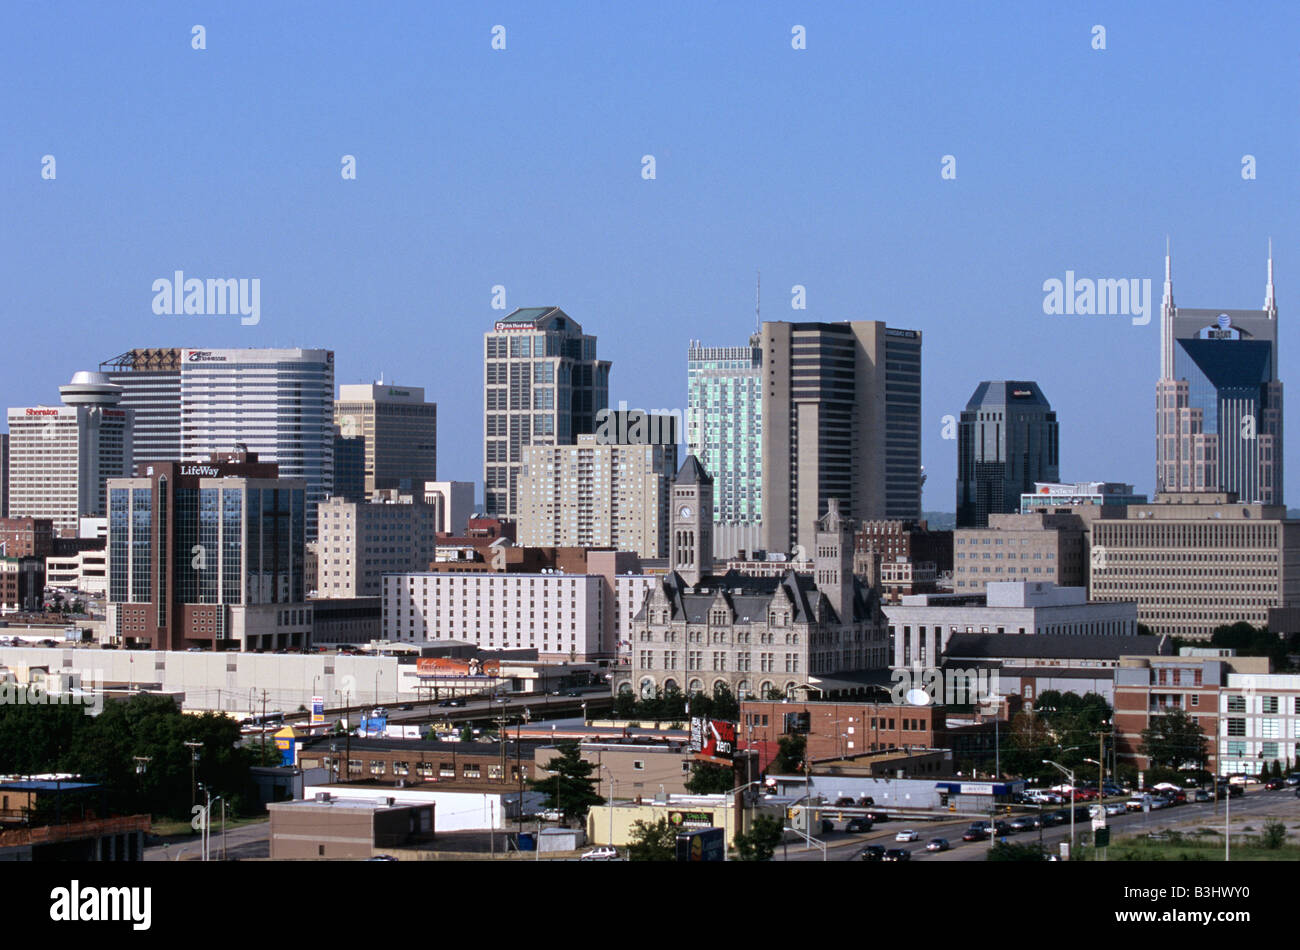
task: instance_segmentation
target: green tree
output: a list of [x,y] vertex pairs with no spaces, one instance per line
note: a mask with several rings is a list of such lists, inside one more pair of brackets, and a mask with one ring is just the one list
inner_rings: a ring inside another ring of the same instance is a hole
[[677,830],[664,818],[651,823],[643,821],[633,822],[629,852],[629,861],[674,861],[676,857],[676,842]]
[[1243,620],[1234,624],[1217,627],[1211,635],[1210,644],[1217,647],[1228,647],[1236,650],[1239,656],[1269,656],[1272,668],[1287,668],[1287,645],[1280,636],[1271,632],[1265,627],[1255,627]]
[[778,741],[778,751],[767,771],[779,774],[795,774],[803,771],[806,748],[806,738],[798,733],[781,737]]
[[625,720],[637,718],[637,699],[631,690],[621,690],[615,697],[613,710],[614,718]]
[[577,741],[558,742],[556,748],[560,754],[547,762],[545,768],[549,775],[529,781],[529,786],[536,791],[547,794],[546,807],[560,810],[566,820],[585,818],[591,806],[603,804],[606,800],[594,791],[595,780],[590,777],[595,769],[593,764],[582,759]]
[[1142,732],[1142,753],[1149,758],[1153,766],[1180,769],[1189,764],[1203,769],[1207,761],[1206,738],[1196,721],[1183,710],[1177,709],[1169,713],[1150,717],[1148,726]]
[[761,815],[754,819],[749,832],[736,837],[736,846],[740,861],[770,861],[774,855],[776,847],[780,844],[784,833],[781,821],[773,816]]
[[697,761],[692,765],[690,778],[683,784],[687,791],[693,794],[717,794],[729,792],[735,787],[735,773],[732,767],[707,762]]

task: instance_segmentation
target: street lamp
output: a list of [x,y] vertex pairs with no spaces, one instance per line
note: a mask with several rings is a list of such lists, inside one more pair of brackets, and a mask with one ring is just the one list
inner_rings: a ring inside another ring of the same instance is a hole
[[1052,765],[1067,776],[1071,786],[1070,795],[1070,860],[1074,860],[1075,832],[1075,776],[1073,771],[1051,760],[1043,759],[1042,763]]

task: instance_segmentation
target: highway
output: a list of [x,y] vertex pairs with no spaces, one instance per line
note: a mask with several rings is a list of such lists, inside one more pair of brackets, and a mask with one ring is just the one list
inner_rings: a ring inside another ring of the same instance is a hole
[[[877,824],[868,834],[854,834],[838,831],[822,837],[827,846],[826,861],[857,861],[865,845],[872,844],[909,849],[912,861],[985,861],[992,841],[962,842],[961,835],[975,819],[965,818],[955,821],[922,821],[892,817],[888,822]],[[1213,801],[1169,807],[1148,813],[1131,813],[1107,818],[1113,841],[1120,836],[1171,829],[1224,828],[1225,802],[1219,801],[1217,812]],[[1274,817],[1291,821],[1300,820],[1300,801],[1292,787],[1270,792],[1261,789],[1231,801],[1233,839],[1244,833],[1244,826],[1263,817]],[[776,851],[776,860],[805,861],[823,861],[821,848],[808,849],[802,840],[792,840]],[[1041,829],[1041,839],[1049,853],[1059,853],[1059,843],[1070,839],[1069,821],[1063,825]],[[1008,843],[1037,843],[1040,839],[1040,829],[1007,835]],[[925,843],[936,837],[947,838],[953,850],[946,852],[925,852]],[[1076,843],[1091,835],[1091,819],[1075,819]],[[921,838],[913,843],[895,843],[894,836],[902,829],[914,829]],[[1047,810],[1065,810],[1060,806],[1049,806]]]

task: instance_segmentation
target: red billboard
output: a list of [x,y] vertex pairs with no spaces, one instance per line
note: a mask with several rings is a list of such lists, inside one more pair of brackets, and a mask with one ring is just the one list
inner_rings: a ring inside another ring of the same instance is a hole
[[729,721],[694,717],[691,721],[691,749],[701,759],[732,765],[735,756],[737,723]]

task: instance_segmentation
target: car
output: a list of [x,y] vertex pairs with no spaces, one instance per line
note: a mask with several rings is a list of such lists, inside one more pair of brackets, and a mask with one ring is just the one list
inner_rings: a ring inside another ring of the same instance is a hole
[[1152,796],[1150,803],[1151,811],[1163,809],[1169,806],[1169,801],[1161,796]]
[[869,832],[872,828],[872,823],[866,819],[858,817],[850,819],[846,824],[845,831],[851,833],[862,833]]
[[1193,798],[1195,802],[1207,802],[1213,800],[1213,794],[1209,790],[1203,789],[1197,789],[1193,794]]
[[886,851],[885,846],[872,844],[865,847],[861,853],[861,860],[866,861],[882,861]]
[[543,820],[548,821],[559,821],[563,819],[563,812],[557,809],[546,809],[540,813]]
[[398,859],[392,855],[384,854],[378,854],[364,860],[370,861],[389,862],[397,861]]
[[618,855],[617,849],[611,846],[599,846],[583,853],[579,860],[590,861],[618,860]]
[[399,707],[399,711],[411,711],[414,707],[410,704],[404,704]]
[[882,860],[888,862],[909,861],[911,854],[910,850],[899,848],[886,849]]
[[867,807],[874,806],[875,804],[874,798],[870,796],[863,796],[858,800],[857,805],[859,807]]
[[925,849],[929,852],[940,852],[950,850],[950,845],[947,839],[943,838],[933,838],[927,844]]
[[864,817],[873,823],[881,823],[886,822],[889,820],[886,812],[872,810],[867,812]]
[[1285,787],[1285,782],[1281,779],[1274,778],[1266,782],[1264,786],[1265,790],[1278,790]]
[[1293,787],[1300,786],[1300,774],[1292,774],[1285,777],[1284,782],[1289,787]]
[[906,829],[898,832],[895,836],[895,842],[913,842],[919,840],[919,834],[914,830],[910,829]]
[[851,797],[838,797],[834,804],[838,807],[853,807],[855,804],[855,800]]
[[579,691],[573,690],[569,690],[564,695],[568,697],[577,697],[581,695]]
[[1126,811],[1137,812],[1143,811],[1147,798],[1143,796],[1136,795],[1124,802]]
[[1008,822],[1001,820],[994,821],[994,831],[996,835],[1003,836],[1014,833],[1016,830]]
[[1033,829],[1035,826],[1034,817],[1026,815],[1014,818],[1008,824],[1012,831],[1025,831]]
[[1114,816],[1123,814],[1127,811],[1125,804],[1120,802],[1112,802],[1104,804],[1104,811],[1107,816]]
[[1242,797],[1244,794],[1244,789],[1241,785],[1235,784],[1220,784],[1218,787],[1218,794],[1220,798],[1231,797]]
[[980,841],[985,840],[990,837],[990,830],[987,822],[973,822],[962,835],[962,841]]
[[1043,814],[1043,822],[1045,827],[1057,825],[1062,825],[1067,823],[1069,819],[1066,813],[1059,811],[1054,811]]
[[467,702],[463,699],[453,699],[448,702],[448,706],[455,707],[465,707]]

